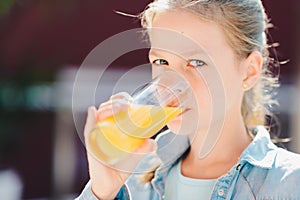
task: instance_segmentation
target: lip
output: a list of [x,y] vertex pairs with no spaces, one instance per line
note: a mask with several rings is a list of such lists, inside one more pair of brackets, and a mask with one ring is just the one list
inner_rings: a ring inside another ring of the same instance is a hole
[[173,120],[177,120],[184,114],[191,110],[191,108],[186,108],[182,111],[184,112],[182,112],[176,116]]
[[184,108],[183,112],[181,112],[178,116],[182,115],[191,110],[191,108]]

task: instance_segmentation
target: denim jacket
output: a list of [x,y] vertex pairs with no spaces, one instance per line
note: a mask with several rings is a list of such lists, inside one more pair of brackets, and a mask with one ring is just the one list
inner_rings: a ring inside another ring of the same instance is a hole
[[[230,169],[228,173],[220,177],[215,185],[211,196],[211,200],[230,200],[228,199],[238,200],[300,200],[300,156],[296,154],[275,146],[271,140],[268,131],[262,126],[254,127],[255,135],[254,139],[241,155],[238,162]],[[136,169],[137,172],[140,171],[150,170],[154,166],[161,164],[155,171],[154,178],[147,183],[140,182],[141,174],[137,173],[132,174],[121,189],[115,199],[128,200],[161,200],[165,199],[164,192],[164,185],[169,171],[178,161],[182,157],[189,147],[189,139],[185,136],[178,136],[169,132],[161,134],[157,139],[158,148],[157,152],[149,155],[143,159]],[[77,200],[92,200],[97,199],[93,194],[91,190],[91,183],[89,182]]]

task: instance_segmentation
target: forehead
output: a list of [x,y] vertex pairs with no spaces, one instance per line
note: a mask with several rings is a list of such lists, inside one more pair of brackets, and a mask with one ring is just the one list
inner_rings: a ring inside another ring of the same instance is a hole
[[203,51],[200,53],[206,52],[210,55],[214,56],[230,49],[225,37],[224,32],[218,24],[214,22],[202,20],[199,16],[190,12],[181,10],[168,11],[159,13],[156,14],[152,23],[152,28],[149,34],[152,48],[160,48],[165,50],[179,52],[179,53],[186,52],[198,52]]

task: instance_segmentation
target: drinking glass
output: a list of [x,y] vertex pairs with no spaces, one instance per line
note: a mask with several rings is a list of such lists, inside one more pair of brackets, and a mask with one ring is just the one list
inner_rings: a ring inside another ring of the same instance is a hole
[[113,115],[97,122],[93,130],[87,135],[86,145],[89,151],[100,161],[109,165],[115,166],[142,145],[146,138],[152,137],[156,134],[169,122],[176,117],[180,117],[185,112],[189,110],[186,104],[185,104],[190,97],[191,91],[189,84],[183,77],[174,72],[167,72],[156,77],[150,82],[137,89],[132,95],[133,101],[128,110],[114,113]]

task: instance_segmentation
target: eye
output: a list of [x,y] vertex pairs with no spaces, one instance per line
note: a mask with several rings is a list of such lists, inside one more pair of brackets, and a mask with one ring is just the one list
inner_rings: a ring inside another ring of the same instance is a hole
[[190,66],[197,67],[201,67],[207,64],[204,62],[205,61],[194,59],[190,60],[188,62],[189,67]]
[[168,61],[163,59],[157,59],[153,61],[152,64],[157,65],[169,65]]

